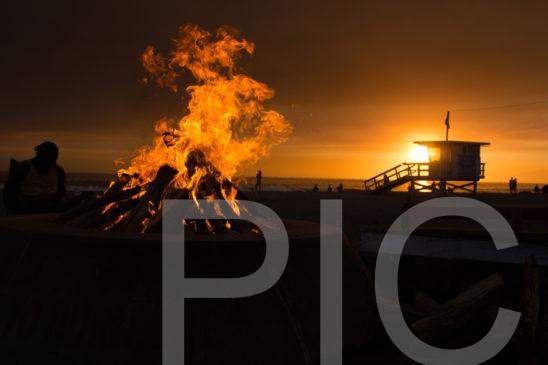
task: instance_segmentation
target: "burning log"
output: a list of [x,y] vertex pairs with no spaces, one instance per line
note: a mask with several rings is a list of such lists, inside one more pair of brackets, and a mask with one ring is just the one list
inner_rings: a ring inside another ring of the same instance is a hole
[[[185,164],[188,179],[190,180],[189,189],[175,189],[168,194],[163,195],[167,199],[247,199],[247,197],[239,190],[226,178],[221,174],[219,170],[208,161],[203,151],[197,149],[190,152],[187,157]],[[186,222],[189,227],[198,233],[223,233],[229,230],[240,231],[249,230],[249,226],[239,222],[229,221],[221,214],[218,220],[190,220]],[[158,209],[150,218],[142,228],[142,233],[153,232],[158,232],[161,228],[162,209]]]
[[153,214],[152,210],[158,210],[164,191],[169,184],[178,172],[170,166],[164,165],[159,169],[155,178],[148,186],[145,194],[139,199],[139,203],[137,205],[123,220],[118,227],[119,231],[140,232],[144,229],[144,220],[151,217]]
[[505,281],[500,275],[495,274],[476,284],[458,296],[441,307],[441,309],[422,319],[412,324],[411,328],[416,335],[424,341],[431,342],[457,330],[463,327],[472,318],[491,302],[505,286]]
[[[143,229],[143,233],[153,233],[151,232],[159,233],[161,230],[162,216],[162,212],[164,208],[163,208],[158,211],[149,219],[147,223]],[[165,198],[174,200],[181,199],[190,199],[190,192],[186,189],[175,189]]]
[[194,187],[193,192],[196,198],[200,199],[208,197],[214,197],[220,199],[230,197],[237,200],[248,199],[242,192],[233,185],[231,181],[224,177],[220,171],[212,164],[207,160],[203,151],[198,149],[192,151],[189,153],[185,162],[187,173],[191,180],[196,176],[200,176]]
[[110,230],[109,228],[114,224],[122,217],[131,210],[137,206],[139,202],[139,198],[133,198],[121,202],[117,204],[112,208],[107,210],[102,213],[103,220],[100,226],[94,227],[102,230]]
[[98,213],[102,212],[103,208],[109,204],[119,202],[133,197],[141,191],[141,187],[136,187],[124,190],[122,190],[129,181],[122,182],[116,181],[111,188],[107,189],[103,195],[88,203],[74,208],[56,218],[55,222],[59,224],[66,224],[71,221],[86,214],[91,211]]
[[121,174],[105,191],[102,196],[104,197],[108,197],[116,194],[122,191],[127,185],[130,182],[131,178],[128,174]]
[[[207,160],[203,151],[196,149],[188,153],[184,166],[185,175],[168,165],[160,167],[152,182],[142,187],[126,188],[132,179],[129,174],[123,174],[100,196],[93,201],[89,203],[74,209],[57,218],[56,223],[65,224],[76,227],[112,231],[137,232],[141,233],[160,232],[162,217],[162,199],[223,199],[228,200],[247,199],[216,167]],[[251,224],[244,222],[228,221],[222,211],[217,220],[190,220],[185,223],[197,233],[223,233],[229,231],[242,232],[251,230]],[[171,148],[173,139],[166,140],[172,134],[164,135],[164,142],[167,148]],[[176,188],[177,185],[184,185],[188,188]],[[140,194],[143,188],[144,193]]]
[[108,227],[120,217],[135,207],[140,199],[137,198],[131,198],[114,203],[110,203],[113,207],[99,207],[91,211],[81,215],[66,223],[66,225],[82,228],[95,229],[100,229],[104,230]]

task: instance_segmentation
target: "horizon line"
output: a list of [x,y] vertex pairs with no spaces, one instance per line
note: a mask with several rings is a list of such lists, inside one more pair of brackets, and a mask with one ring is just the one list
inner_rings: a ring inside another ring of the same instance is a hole
[[[263,178],[282,179],[292,179],[315,180],[335,180],[358,181],[364,181],[367,179],[357,178],[328,177],[306,177],[284,176],[273,176],[263,175]],[[66,172],[66,175],[86,174],[90,175],[94,174],[99,175],[116,175],[116,172],[83,172]],[[508,183],[505,181],[485,180],[481,180],[477,183]],[[239,175],[234,178],[249,178],[253,179],[256,177],[252,175]],[[540,184],[537,182],[521,181],[520,184]],[[8,174],[8,170],[0,170],[0,174]],[[545,183],[548,184],[548,181]]]

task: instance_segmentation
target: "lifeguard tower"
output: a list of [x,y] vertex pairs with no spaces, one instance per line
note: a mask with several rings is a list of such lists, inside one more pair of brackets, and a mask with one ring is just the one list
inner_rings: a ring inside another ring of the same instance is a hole
[[409,182],[409,191],[419,191],[423,190],[444,192],[463,191],[476,193],[478,181],[485,177],[485,164],[481,159],[481,147],[491,145],[487,142],[450,141],[448,137],[449,123],[449,113],[446,119],[447,132],[446,140],[436,141],[418,141],[414,143],[428,148],[429,162],[417,162],[400,164],[365,181],[365,188],[367,192],[377,193],[388,191]]

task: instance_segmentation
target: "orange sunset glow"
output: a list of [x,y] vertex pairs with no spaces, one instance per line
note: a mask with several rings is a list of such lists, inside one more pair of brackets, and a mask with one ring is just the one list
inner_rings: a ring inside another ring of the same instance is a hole
[[[216,13],[221,14],[212,21],[205,12],[175,3],[150,9],[152,19],[162,19],[163,27],[156,27],[124,8],[122,21],[111,21],[97,41],[89,38],[90,23],[81,22],[71,32],[71,41],[62,41],[69,34],[55,29],[31,54],[41,54],[51,49],[48,70],[39,70],[30,56],[33,33],[6,31],[12,41],[6,43],[8,57],[2,70],[9,73],[2,85],[3,121],[0,137],[0,156],[3,160],[28,158],[29,151],[42,140],[55,140],[61,147],[60,163],[71,172],[112,172],[122,167],[112,161],[131,161],[140,147],[148,145],[154,136],[153,125],[162,118],[179,120],[188,114],[189,95],[183,90],[193,83],[188,74],[182,76],[179,93],[155,87],[155,82],[140,83],[146,75],[139,58],[149,43],[162,50],[171,48],[170,41],[180,25],[186,23],[205,24],[204,29],[213,32],[224,24],[249,42],[235,61],[237,74],[250,76],[269,87],[264,96],[264,112],[275,111],[291,124],[293,132],[285,135],[285,143],[268,145],[268,153],[256,153],[257,160],[238,155],[247,162],[231,171],[234,176],[253,176],[259,168],[270,177],[303,177],[364,179],[404,161],[423,160],[427,157],[412,144],[414,140],[445,139],[444,118],[447,110],[451,110],[451,139],[492,142],[481,154],[487,170],[485,181],[507,181],[510,176],[519,176],[521,181],[540,183],[548,180],[548,167],[543,162],[548,155],[548,74],[545,67],[548,55],[543,46],[548,29],[539,9],[509,3],[506,10],[480,5],[472,9],[464,4],[431,2],[426,12],[405,2],[395,5],[363,2],[334,10],[327,6],[298,7],[286,14],[279,5],[251,5],[248,16],[226,4],[218,4]],[[266,26],[256,19],[273,19]],[[516,14],[511,20],[504,14]]]
[[[353,116],[351,121],[338,124],[335,130],[322,115],[302,116],[296,107],[292,113],[291,108],[276,108],[294,125],[294,132],[284,144],[274,147],[269,156],[242,170],[237,174],[252,176],[257,168],[262,168],[271,176],[363,179],[399,163],[418,159],[423,160],[425,156],[412,142],[418,140],[444,139],[443,117],[445,112],[442,106],[437,106],[437,111],[424,111],[413,109],[392,113],[375,112],[371,117],[368,108],[350,110]],[[501,111],[485,113],[454,113],[451,132],[452,139],[483,140],[493,143],[483,153],[483,159],[487,164],[487,181],[505,181],[511,174],[521,176],[523,181],[540,182],[548,179],[548,167],[538,162],[548,155],[548,137],[534,115],[513,110],[508,113]],[[138,147],[148,144],[153,135],[150,127],[158,118],[151,115],[145,126],[137,127],[134,133],[119,132],[116,136],[117,143],[113,144],[109,139],[111,135],[105,135],[101,132],[85,133],[75,131],[51,132],[14,132],[2,135],[3,142],[0,155],[24,158],[28,152],[40,139],[56,138],[67,152],[61,158],[64,165],[76,171],[107,172],[119,168],[112,162],[121,157],[128,162]],[[304,126],[309,124],[308,120],[318,120],[313,129]],[[86,143],[74,143],[78,138],[83,138]],[[511,127],[497,128],[503,122]],[[542,114],[543,106],[537,106],[537,110]],[[527,121],[522,125],[518,124],[520,120]],[[344,112],[346,120],[349,112]],[[515,122],[520,129],[516,131]]]

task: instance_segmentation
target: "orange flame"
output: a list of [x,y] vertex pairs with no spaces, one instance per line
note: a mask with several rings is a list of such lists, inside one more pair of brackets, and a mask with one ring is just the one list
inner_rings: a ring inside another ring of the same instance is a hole
[[167,164],[178,171],[174,187],[192,189],[203,174],[198,171],[190,171],[186,163],[190,153],[198,150],[203,152],[207,161],[229,179],[242,169],[268,154],[272,146],[285,141],[292,131],[292,127],[281,114],[273,110],[266,109],[263,103],[274,96],[274,91],[265,84],[257,81],[236,69],[236,60],[243,53],[253,54],[254,44],[244,39],[238,39],[234,32],[223,28],[217,30],[215,36],[195,25],[184,25],[180,29],[178,38],[174,40],[174,49],[165,56],[156,52],[150,45],[142,55],[142,63],[148,74],[143,82],[154,82],[159,86],[178,91],[177,80],[186,72],[190,72],[198,83],[185,88],[190,97],[188,104],[189,112],[176,123],[161,119],[156,126],[157,136],[151,146],[141,148],[127,169],[120,170],[118,174],[127,174],[140,177],[132,184],[144,185],[153,180],[160,167]]

